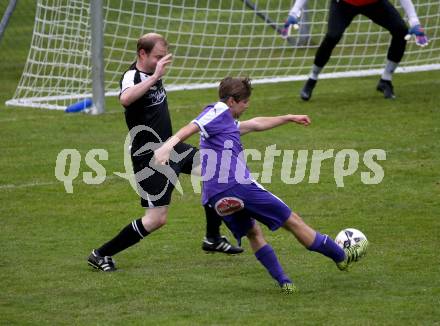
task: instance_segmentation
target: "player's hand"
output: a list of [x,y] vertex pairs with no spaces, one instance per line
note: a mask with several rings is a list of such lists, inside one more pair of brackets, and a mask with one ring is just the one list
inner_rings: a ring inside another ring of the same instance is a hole
[[429,42],[427,37],[424,32],[424,28],[420,25],[415,25],[409,29],[408,33],[405,38],[406,40],[410,40],[411,36],[414,35],[415,37],[415,41],[417,46],[423,47],[427,46]]
[[168,163],[169,161],[171,150],[166,145],[162,145],[162,146],[155,150],[154,153],[154,160],[155,164],[160,165],[164,165]]
[[159,79],[165,74],[166,70],[166,66],[172,62],[172,55],[173,54],[169,53],[158,61],[155,70],[154,75]]
[[308,126],[311,122],[311,120],[308,115],[291,115],[291,121],[296,122],[294,123],[305,125],[303,126]]
[[285,22],[282,30],[281,33],[282,38],[284,38],[284,39],[288,37],[290,33],[290,31],[292,27],[296,30],[299,28],[298,19],[297,17],[289,15]]

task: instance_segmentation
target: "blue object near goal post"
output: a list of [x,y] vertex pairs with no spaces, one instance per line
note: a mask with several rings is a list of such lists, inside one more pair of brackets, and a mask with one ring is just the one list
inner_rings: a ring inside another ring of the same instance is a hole
[[82,111],[87,108],[91,106],[93,104],[92,99],[88,98],[73,104],[67,107],[65,110],[66,113],[73,113]]

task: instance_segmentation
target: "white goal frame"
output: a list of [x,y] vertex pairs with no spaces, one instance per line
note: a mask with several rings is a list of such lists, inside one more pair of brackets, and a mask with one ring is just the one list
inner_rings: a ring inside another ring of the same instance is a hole
[[[292,0],[255,0],[251,1],[231,0],[123,0],[38,0],[32,41],[27,61],[20,82],[12,99],[7,101],[5,105],[63,110],[69,105],[86,98],[93,98],[94,105],[90,111],[97,114],[104,112],[105,96],[119,95],[119,77],[135,59],[136,39],[143,34],[152,31],[163,34],[169,41],[174,60],[164,79],[168,90],[196,89],[216,87],[220,79],[228,75],[245,75],[251,77],[255,84],[302,80],[306,79],[317,48],[325,32],[329,0],[309,0],[300,25],[300,34],[286,41],[281,39],[277,30],[285,18],[292,4]],[[390,37],[385,30],[381,29],[364,17],[358,16],[350,26],[319,78],[331,78],[376,75],[381,73],[385,60]],[[413,41],[409,42],[404,58],[396,72],[402,73],[440,69],[440,0],[413,0],[417,12],[430,40],[429,46],[423,49],[416,47]],[[398,0],[391,0],[394,4],[403,15]]]

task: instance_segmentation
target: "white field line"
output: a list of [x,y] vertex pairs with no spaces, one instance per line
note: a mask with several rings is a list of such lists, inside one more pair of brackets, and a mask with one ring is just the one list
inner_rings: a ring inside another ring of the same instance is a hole
[[[0,191],[5,190],[7,190],[25,188],[39,187],[56,185],[59,184],[63,187],[63,182],[59,181],[54,181],[50,182],[33,182],[22,184],[0,184]],[[108,180],[118,179],[122,179],[122,178],[115,175],[109,175],[111,176],[106,176],[104,183]],[[73,184],[78,184],[83,183],[81,178],[81,180],[73,181]]]

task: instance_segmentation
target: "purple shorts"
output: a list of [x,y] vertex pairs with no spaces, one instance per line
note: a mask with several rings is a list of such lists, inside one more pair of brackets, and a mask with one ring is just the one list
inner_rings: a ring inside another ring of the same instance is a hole
[[222,217],[226,224],[233,234],[236,239],[240,242],[241,237],[245,236],[254,225],[255,219],[267,226],[270,230],[274,231],[284,224],[291,214],[291,209],[280,199],[265,189],[257,183],[250,184],[237,184],[231,188],[210,198],[209,203],[212,207],[216,207],[221,200],[225,198],[235,198],[238,202],[242,203],[242,209],[228,215]]

